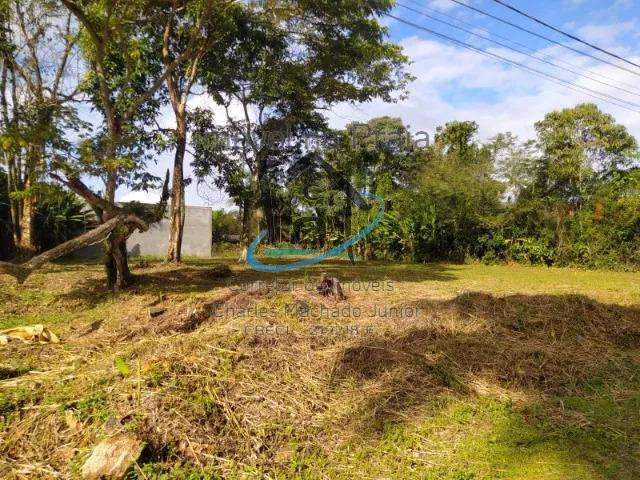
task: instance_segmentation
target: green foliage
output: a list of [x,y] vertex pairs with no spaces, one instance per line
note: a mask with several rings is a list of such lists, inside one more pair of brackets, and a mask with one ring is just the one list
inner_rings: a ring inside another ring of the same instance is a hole
[[423,172],[416,191],[401,192],[402,200],[399,210],[407,216],[412,243],[412,259],[420,262],[444,259],[462,261],[469,256],[483,257],[485,253],[480,239],[491,231],[493,219],[502,211],[500,199],[504,186],[492,177],[493,167],[488,150],[477,143],[474,139],[478,126],[472,122],[454,122],[439,129],[433,146],[424,152]]
[[[261,207],[271,242],[280,237],[279,227],[283,215],[292,216],[287,193],[283,192],[284,170],[307,152],[306,140],[327,134],[326,118],[318,111],[342,101],[367,101],[377,97],[390,101],[401,95],[410,77],[404,70],[407,60],[399,47],[386,40],[386,31],[376,18],[393,7],[390,2],[356,0],[349,2],[286,1],[268,2],[247,7],[238,23],[239,39],[226,50],[222,59],[219,51],[212,51],[205,60],[207,67],[203,80],[216,102],[227,109],[227,123],[224,128],[216,127],[198,111],[194,114],[196,126],[194,169],[201,182],[208,178],[234,198],[238,206],[250,212],[257,206]],[[320,227],[315,240],[323,247],[326,239],[326,214],[324,206],[314,213]],[[244,113],[235,119],[228,111],[232,103],[240,104]]]
[[[600,112],[592,105],[580,105],[575,108],[551,113],[536,125],[539,140],[521,143],[511,134],[500,134],[484,145],[476,140],[478,125],[474,122],[452,122],[437,129],[433,145],[425,149],[415,149],[415,140],[399,119],[383,117],[348,125],[344,131],[331,132],[324,154],[326,159],[359,190],[378,194],[386,200],[386,213],[380,225],[356,247],[360,255],[369,258],[426,262],[441,260],[458,261],[477,259],[490,263],[509,261],[543,265],[577,265],[592,268],[613,268],[634,269],[640,267],[640,171],[637,167],[636,141],[613,118]],[[371,221],[371,213],[351,206],[344,191],[321,170],[311,169],[286,189],[292,210],[291,231],[292,241],[308,248],[331,248],[361,229]]]
[[516,146],[513,138],[498,138],[493,145],[508,151],[502,162],[503,172],[510,181],[515,200],[509,204],[507,213],[500,221],[511,243],[506,256],[517,261],[563,265],[578,265],[594,268],[637,268],[640,213],[638,209],[639,188],[637,162],[638,155],[636,140],[609,115],[602,113],[593,104],[583,104],[574,108],[551,112],[537,124],[539,155],[526,154],[527,146]]
[[540,238],[525,238],[521,239],[516,239],[511,241],[508,250],[507,256],[514,261],[527,264],[544,264],[548,265],[552,264],[555,256],[555,252],[550,242]]
[[57,186],[43,184],[39,189],[39,198],[35,220],[36,236],[38,244],[40,250],[44,251],[78,236],[91,227],[95,221],[95,215],[79,199],[75,194],[66,191]]
[[[640,182],[638,144],[625,128],[591,103],[551,112],[535,124],[536,139],[522,142],[510,133],[499,134],[484,144],[477,139],[479,125],[474,121],[453,121],[436,129],[433,145],[421,145],[401,119],[386,116],[349,124],[342,130],[332,131],[323,112],[339,102],[394,101],[403,96],[411,76],[406,73],[407,58],[378,19],[394,7],[389,0],[240,2],[208,1],[171,2],[86,0],[82,2],[27,2],[27,28],[36,43],[49,43],[64,58],[63,15],[72,14],[68,36],[78,33],[78,45],[69,45],[69,56],[86,62],[76,78],[63,74],[65,87],[81,93],[102,117],[96,126],[82,121],[66,96],[48,99],[34,91],[19,102],[11,102],[13,120],[1,125],[0,146],[11,174],[10,193],[5,175],[0,174],[0,226],[0,257],[10,256],[9,202],[17,213],[28,198],[37,198],[36,239],[44,250],[80,234],[87,225],[87,214],[75,197],[43,184],[51,168],[103,178],[106,196],[112,199],[120,184],[143,190],[159,180],[145,167],[158,152],[182,144],[186,138],[157,124],[162,105],[186,105],[192,85],[205,90],[225,114],[221,123],[211,110],[177,108],[181,133],[189,129],[194,174],[199,182],[211,182],[232,198],[242,215],[218,211],[213,214],[214,243],[238,234],[245,243],[258,223],[268,231],[268,240],[313,249],[327,249],[340,244],[370,223],[373,214],[352,191],[378,195],[386,201],[385,215],[377,229],[355,247],[362,258],[423,261],[478,259],[488,263],[511,261],[534,264],[633,269],[640,267]],[[17,52],[24,49],[15,30],[4,29],[0,49],[24,68],[32,69]],[[7,90],[31,88],[23,73],[6,70]],[[319,157],[334,173],[314,165],[296,176],[288,168],[307,162]],[[20,17],[18,7],[2,3],[5,25]],[[140,205],[130,204],[129,210],[145,214]]]
[[227,212],[221,209],[212,211],[213,243],[219,243],[228,240],[230,236],[236,236],[240,234],[241,230],[241,226],[238,220],[238,213],[233,211]]
[[[95,222],[94,214],[80,201],[76,195],[66,191],[55,185],[47,184],[39,184],[31,189],[30,195],[37,195],[36,213],[34,218],[35,236],[38,248],[42,251],[52,248],[81,234]],[[13,253],[12,224],[6,180],[6,174],[0,170],[0,224],[2,228],[0,232],[0,258],[8,259]]]

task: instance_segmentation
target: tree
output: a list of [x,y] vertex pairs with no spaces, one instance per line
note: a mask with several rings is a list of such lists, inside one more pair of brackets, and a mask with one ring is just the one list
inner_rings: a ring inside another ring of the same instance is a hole
[[[154,53],[158,18],[154,7],[157,3],[143,0],[122,2],[114,2],[61,0],[63,4],[75,17],[82,27],[81,45],[83,54],[89,66],[84,84],[85,90],[96,110],[102,114],[104,119],[102,132],[99,136],[84,144],[82,160],[76,167],[84,169],[92,174],[101,174],[105,184],[104,200],[110,205],[114,205],[116,189],[124,180],[145,187],[152,179],[142,168],[147,157],[140,154],[147,151],[153,139],[145,129],[154,119],[161,99],[157,96],[168,77],[173,71],[195,55],[196,50],[194,45],[187,46],[183,52],[165,64]],[[126,287],[131,279],[127,263],[126,236],[112,231],[105,243],[107,253],[105,262],[108,287],[118,289]],[[105,209],[90,195],[92,207],[99,212],[103,223],[112,219],[116,211],[111,207]]]
[[[368,122],[355,122],[348,124],[344,130],[336,133],[337,138],[327,152],[327,160],[358,189],[379,195],[387,200],[387,206],[391,206],[391,198],[395,191],[412,187],[419,167],[420,159],[419,153],[414,147],[414,138],[400,118],[386,117],[371,118]],[[358,247],[367,259],[380,253],[375,251],[375,244],[381,245],[386,242],[383,228],[378,228],[374,233],[360,243]],[[354,215],[353,205],[347,192],[343,192],[346,201],[343,203],[344,233],[345,238],[350,237]],[[370,221],[368,211],[355,214],[357,225],[361,227]]]
[[70,60],[75,52],[78,37],[76,24],[68,13],[51,2],[24,0],[3,3],[0,22],[2,23],[0,88],[2,160],[7,167],[10,196],[13,238],[20,256],[25,258],[34,255],[37,247],[34,226],[39,189],[51,158],[58,153],[68,151],[69,146],[65,139],[65,130],[77,128],[75,110],[69,105],[77,93],[77,84],[69,82],[70,70]]
[[234,211],[227,212],[222,209],[212,211],[212,221],[213,233],[212,240],[214,244],[225,242],[233,241],[239,236],[241,227],[238,218],[238,212]]
[[499,134],[492,138],[487,145],[491,153],[496,174],[499,179],[504,182],[507,190],[507,201],[512,202],[516,200],[524,190],[531,187],[535,180],[535,170],[538,159],[538,151],[534,140],[530,140],[520,143],[518,137],[509,132]]
[[205,0],[173,0],[165,9],[165,21],[161,37],[162,50],[161,55],[164,68],[169,70],[172,63],[189,49],[193,49],[193,54],[166,76],[166,82],[170,103],[176,120],[172,194],[170,218],[171,226],[167,260],[179,263],[181,259],[181,252],[185,211],[185,194],[184,161],[186,149],[188,124],[187,119],[187,106],[192,90],[198,79],[203,58],[209,50],[226,51],[235,31],[234,21],[238,7],[230,0],[213,1]]
[[[385,41],[386,29],[376,21],[376,17],[388,11],[392,6],[388,1],[362,0],[347,2],[305,1],[270,2],[248,8],[246,25],[241,41],[227,53],[228,76],[215,75],[204,80],[215,100],[225,108],[227,127],[238,138],[241,160],[247,173],[250,192],[243,209],[248,217],[253,217],[256,205],[261,207],[271,242],[275,237],[275,227],[271,195],[273,171],[305,151],[299,140],[311,132],[326,128],[325,121],[317,112],[341,101],[362,102],[378,97],[392,102],[394,92],[401,90],[410,78],[402,69],[406,61],[399,47]],[[244,230],[242,244],[247,245],[251,233]],[[232,111],[235,107],[241,113],[236,116]]]
[[617,124],[612,116],[601,112],[594,104],[582,104],[575,107],[549,113],[535,125],[541,156],[536,166],[534,184],[521,194],[522,200],[530,200],[543,199],[545,210],[553,216],[555,225],[555,245],[560,253],[564,248],[566,241],[566,222],[592,198],[604,179],[631,167],[636,159],[637,153],[637,143],[624,126]]
[[491,236],[494,230],[493,222],[502,209],[503,184],[493,177],[494,170],[490,149],[478,143],[476,139],[478,125],[474,122],[451,122],[437,129],[433,145],[424,151],[423,163],[416,190],[412,192],[401,192],[396,202],[398,210],[404,214],[403,227],[410,240],[412,258],[417,261],[450,260],[463,260],[467,256],[483,256],[482,236]]
[[0,254],[0,260],[7,260],[12,256],[14,247],[11,232],[11,221],[8,186],[8,178],[6,172],[0,168],[0,228]]

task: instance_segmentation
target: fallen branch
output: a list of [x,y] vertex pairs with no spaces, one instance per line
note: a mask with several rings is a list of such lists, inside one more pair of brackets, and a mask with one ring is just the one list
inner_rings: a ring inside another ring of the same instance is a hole
[[[93,192],[76,176],[67,175],[67,180],[53,172],[49,175],[86,200],[104,222],[96,228],[80,236],[55,247],[37,256],[22,264],[14,264],[0,261],[0,274],[6,274],[14,277],[21,284],[25,282],[32,272],[46,263],[68,254],[76,250],[104,241],[108,241],[109,247],[107,253],[111,258],[111,263],[107,267],[108,272],[117,271],[117,277],[114,281],[115,286],[125,286],[130,276],[126,255],[126,240],[134,230],[147,231],[150,224],[158,222],[163,218],[169,196],[169,170],[167,170],[160,202],[151,208],[134,204],[127,204],[123,207],[99,196]],[[113,281],[110,276],[108,282]]]
[[95,209],[113,214],[123,213],[122,209],[91,191],[78,177],[71,177],[66,180],[55,173],[51,172],[50,175],[53,179],[66,186],[72,191],[84,199]]
[[141,231],[145,231],[149,228],[147,224],[135,215],[129,214],[123,214],[115,217],[100,225],[96,228],[82,235],[57,246],[41,254],[22,264],[15,264],[4,262],[0,262],[0,272],[15,277],[20,285],[30,276],[32,272],[40,267],[44,264],[81,248],[106,240],[111,233],[118,228],[124,225],[128,225],[132,230],[137,229]]

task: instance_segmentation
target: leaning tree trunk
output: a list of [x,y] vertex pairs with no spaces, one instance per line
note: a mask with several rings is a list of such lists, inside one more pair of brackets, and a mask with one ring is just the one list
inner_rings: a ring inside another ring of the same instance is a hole
[[[169,196],[169,171],[167,171],[160,201],[154,208],[144,212],[140,217],[132,213],[110,201],[95,194],[77,177],[64,180],[54,173],[49,174],[55,179],[62,183],[84,199],[93,209],[101,214],[102,223],[99,227],[34,258],[35,264],[29,263],[14,267],[18,269],[28,267],[29,273],[48,261],[83,247],[104,241],[106,253],[105,258],[105,266],[107,278],[107,287],[114,290],[121,290],[132,284],[133,279],[128,264],[126,245],[126,240],[135,230],[146,231],[149,224],[158,222],[164,217],[166,206]],[[9,267],[5,263],[4,267],[5,273]],[[107,189],[107,195],[115,191]]]
[[148,229],[148,224],[135,215],[129,214],[122,212],[100,225],[96,228],[82,235],[53,248],[37,256],[22,264],[16,264],[4,262],[0,262],[0,273],[8,274],[15,277],[20,284],[24,283],[29,276],[36,270],[46,263],[84,247],[98,243],[103,240],[114,232],[132,231],[136,229],[143,231]]

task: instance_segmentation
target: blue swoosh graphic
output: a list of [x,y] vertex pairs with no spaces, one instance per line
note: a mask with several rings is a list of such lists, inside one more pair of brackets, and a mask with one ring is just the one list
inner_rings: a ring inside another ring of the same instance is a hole
[[363,193],[360,195],[376,200],[379,204],[379,209],[373,221],[358,233],[340,245],[333,248],[317,256],[292,263],[283,265],[277,265],[263,264],[255,258],[255,252],[259,244],[267,235],[267,230],[261,231],[248,248],[247,255],[247,261],[251,268],[257,271],[271,273],[276,273],[292,271],[317,264],[328,258],[338,255],[370,234],[380,223],[385,213],[385,201],[380,197],[374,194],[368,193]]

